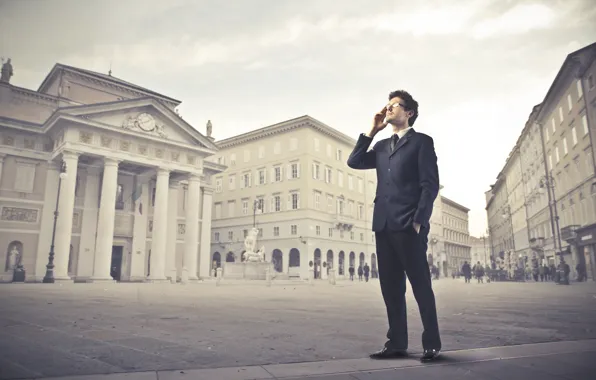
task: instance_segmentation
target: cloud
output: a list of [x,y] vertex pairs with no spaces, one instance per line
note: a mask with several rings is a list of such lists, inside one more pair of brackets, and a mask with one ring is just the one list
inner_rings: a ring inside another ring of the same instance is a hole
[[471,33],[474,38],[480,39],[498,36],[521,34],[538,29],[545,29],[551,27],[557,19],[555,11],[544,4],[521,4],[496,17],[485,20],[474,25]]

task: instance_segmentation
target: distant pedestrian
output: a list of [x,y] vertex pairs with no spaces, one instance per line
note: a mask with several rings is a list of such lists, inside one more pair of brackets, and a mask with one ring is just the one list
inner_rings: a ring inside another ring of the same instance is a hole
[[355,270],[353,266],[350,266],[349,268],[349,272],[350,280],[353,281],[354,279],[354,272]]
[[363,269],[365,280],[367,283],[369,279],[370,269],[370,268],[366,262]]
[[470,283],[471,275],[471,269],[470,265],[466,260],[463,265],[461,270],[463,274],[465,279],[465,283]]
[[362,281],[363,275],[363,269],[362,265],[359,265],[358,268],[358,275],[359,281]]

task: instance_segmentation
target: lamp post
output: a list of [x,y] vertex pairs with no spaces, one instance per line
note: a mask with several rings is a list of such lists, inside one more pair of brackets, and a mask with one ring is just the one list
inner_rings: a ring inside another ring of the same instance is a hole
[[58,214],[59,214],[58,210],[60,197],[61,185],[62,180],[67,177],[66,169],[66,162],[62,161],[60,169],[59,179],[58,186],[55,211],[54,214],[54,220],[52,236],[51,245],[49,255],[49,259],[48,263],[46,267],[47,268],[46,273],[43,279],[43,283],[54,283],[54,257],[55,255],[54,250],[56,229]]
[[[556,197],[554,192],[555,186],[554,179],[550,176],[543,176],[540,180],[539,185],[540,189],[539,191],[543,194],[545,187],[548,194],[549,202],[549,208],[551,205],[551,198],[552,200],[552,210],[554,213],[554,225],[551,218],[551,227],[553,227],[553,245],[556,251],[558,241],[558,246],[559,254],[561,254],[562,250],[561,238],[560,234],[559,219],[557,208],[557,204]],[[555,234],[555,224],[556,226],[556,237]],[[551,217],[553,216],[551,212]]]

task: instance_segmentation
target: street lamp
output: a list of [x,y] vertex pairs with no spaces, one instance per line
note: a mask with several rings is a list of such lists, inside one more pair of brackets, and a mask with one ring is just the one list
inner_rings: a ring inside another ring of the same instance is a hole
[[43,279],[43,283],[54,283],[54,262],[53,264],[55,254],[54,252],[54,248],[56,229],[58,214],[58,210],[60,197],[61,185],[62,180],[67,177],[66,169],[66,162],[62,161],[60,169],[59,179],[58,186],[55,211],[54,214],[54,220],[52,236],[51,245],[49,255],[49,259],[48,263],[46,267],[47,268],[46,273]]
[[[557,241],[560,254],[562,251],[561,238],[560,234],[559,219],[557,208],[557,204],[556,197],[554,192],[555,188],[554,178],[548,176],[544,176],[540,179],[539,186],[539,192],[544,195],[545,187],[547,192],[549,200],[549,207],[551,214],[551,226],[553,234],[553,245],[556,251]],[[555,234],[555,223],[556,225],[556,237]],[[551,198],[552,200],[552,209],[551,206]],[[553,216],[553,209],[554,211],[554,219]]]

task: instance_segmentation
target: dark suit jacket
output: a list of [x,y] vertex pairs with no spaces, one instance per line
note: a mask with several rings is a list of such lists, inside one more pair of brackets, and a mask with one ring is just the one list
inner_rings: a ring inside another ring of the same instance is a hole
[[437,162],[433,139],[429,136],[415,131],[411,129],[399,140],[394,150],[390,150],[391,138],[378,141],[370,152],[368,149],[373,139],[361,133],[353,151],[347,161],[349,167],[355,169],[377,169],[377,187],[375,200],[372,231],[381,231],[387,226],[389,230],[395,231],[406,230],[413,227],[414,222],[420,223],[421,228],[429,228],[433,205],[439,191],[439,178]]

